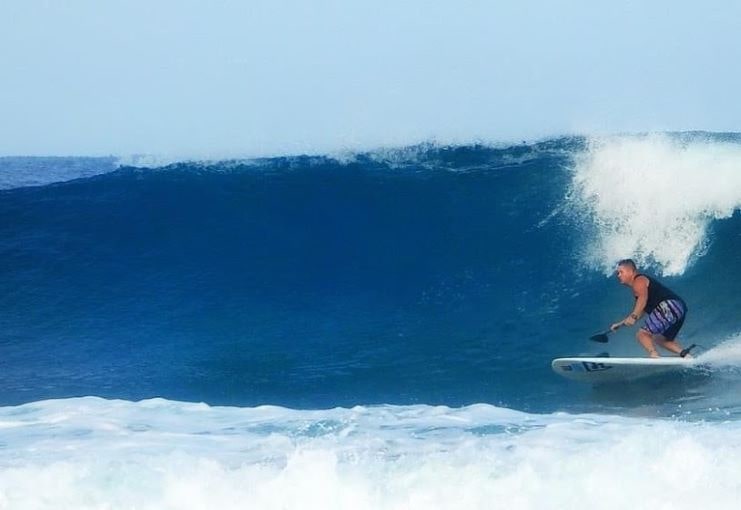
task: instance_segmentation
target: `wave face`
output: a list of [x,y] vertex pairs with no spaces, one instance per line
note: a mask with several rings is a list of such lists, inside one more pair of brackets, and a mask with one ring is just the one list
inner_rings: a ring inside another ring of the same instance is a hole
[[[686,299],[691,310],[680,340],[736,353],[741,220],[741,136],[685,133],[592,139],[567,138],[505,148],[421,146],[337,157],[286,157],[246,161],[184,162],[153,168],[122,166],[108,160],[4,158],[0,211],[0,323],[3,333],[2,405],[86,395],[134,400],[154,397],[241,406],[268,404],[307,409],[379,404],[459,406],[482,402],[529,412],[637,410],[662,416],[707,411],[708,398],[723,415],[739,407],[727,381],[736,381],[734,363],[722,369],[724,377],[675,382],[669,389],[601,394],[555,377],[548,365],[555,356],[599,352],[586,338],[627,314],[633,302],[628,291],[606,276],[619,258],[634,256]],[[619,332],[605,347],[612,355],[640,355],[631,332]]]

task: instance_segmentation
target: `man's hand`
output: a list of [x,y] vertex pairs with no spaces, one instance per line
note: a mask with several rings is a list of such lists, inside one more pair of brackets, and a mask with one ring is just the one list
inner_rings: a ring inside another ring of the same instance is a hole
[[628,326],[632,326],[636,323],[637,319],[635,315],[631,314],[623,320],[623,324],[627,325]]

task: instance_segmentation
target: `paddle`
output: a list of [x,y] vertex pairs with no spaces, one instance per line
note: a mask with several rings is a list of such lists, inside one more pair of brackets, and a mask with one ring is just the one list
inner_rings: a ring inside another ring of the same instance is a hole
[[[596,334],[590,337],[590,340],[601,343],[607,343],[608,341],[608,335],[614,331],[611,329],[609,329],[601,333],[597,334]],[[619,329],[620,325],[617,329]]]

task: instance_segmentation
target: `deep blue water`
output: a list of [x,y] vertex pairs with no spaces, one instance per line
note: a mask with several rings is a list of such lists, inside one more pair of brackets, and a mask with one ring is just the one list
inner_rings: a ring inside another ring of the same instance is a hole
[[[300,157],[206,163],[179,163],[156,168],[115,167],[111,159],[3,158],[0,169],[9,183],[20,167],[43,180],[44,170],[77,178],[31,186],[25,177],[0,193],[0,405],[85,395],[134,400],[151,397],[245,406],[272,404],[302,409],[387,403],[464,405],[480,402],[534,412],[648,405],[685,398],[688,383],[704,387],[711,382],[673,382],[669,391],[636,387],[615,395],[566,381],[553,374],[548,363],[556,356],[585,353],[641,354],[630,332],[620,332],[606,345],[590,343],[587,337],[625,316],[632,306],[630,293],[582,258],[601,227],[572,198],[574,157],[588,148],[584,139],[572,138],[507,148],[423,146],[389,153],[356,155],[350,158]],[[741,279],[741,216],[710,221],[706,246],[683,273],[663,280],[686,299],[691,310],[681,339],[709,347],[737,331],[738,292]]]

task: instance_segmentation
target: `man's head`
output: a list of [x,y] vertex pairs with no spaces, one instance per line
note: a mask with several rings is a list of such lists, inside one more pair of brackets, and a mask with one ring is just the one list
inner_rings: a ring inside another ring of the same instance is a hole
[[632,285],[634,279],[637,273],[637,267],[635,263],[632,259],[624,259],[619,261],[616,270],[616,276],[620,283],[624,285]]

